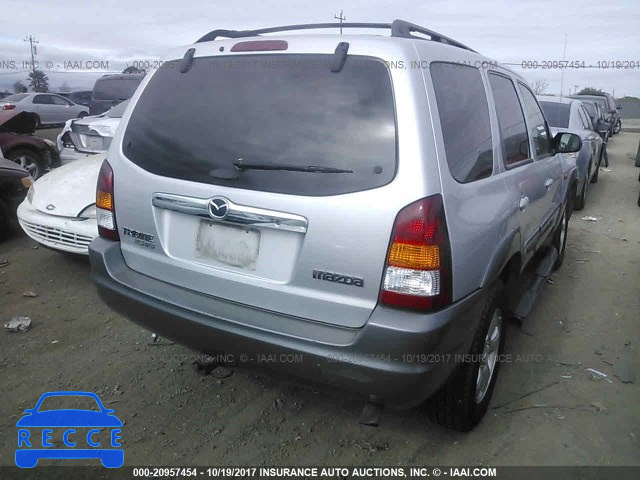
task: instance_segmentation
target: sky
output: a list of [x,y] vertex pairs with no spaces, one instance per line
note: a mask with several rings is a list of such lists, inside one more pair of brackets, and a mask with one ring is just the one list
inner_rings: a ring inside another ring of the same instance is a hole
[[[289,0],[187,0],[180,2],[161,0],[102,0],[98,2],[78,2],[74,0],[3,0],[0,34],[0,90],[11,90],[14,81],[27,79],[30,56],[29,43],[23,40],[30,35],[38,40],[36,62],[47,73],[51,88],[91,89],[95,80],[105,73],[118,72],[135,62],[154,62],[172,47],[190,44],[209,31],[219,28],[242,29],[301,23],[331,22],[342,9],[347,22],[389,22],[398,17],[419,24],[460,41],[487,56],[509,66],[530,82],[542,79],[549,84],[545,93],[556,94],[568,94],[587,86],[599,88],[617,96],[640,96],[640,2],[636,0],[481,0],[416,0],[370,1],[361,0],[304,2]],[[563,59],[588,68],[543,68]]]

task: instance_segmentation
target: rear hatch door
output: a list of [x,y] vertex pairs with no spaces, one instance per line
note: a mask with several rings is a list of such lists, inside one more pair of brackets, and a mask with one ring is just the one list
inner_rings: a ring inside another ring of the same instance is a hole
[[166,62],[147,82],[141,93],[132,99],[135,104],[125,127],[118,133],[108,156],[114,163],[116,212],[123,254],[129,267],[146,275],[196,291],[249,306],[315,321],[356,328],[365,324],[377,302],[393,222],[399,209],[416,196],[405,187],[421,172],[404,170],[404,188],[398,181],[398,153],[395,105],[391,69],[381,59],[359,54],[353,46],[341,71],[333,72],[335,41],[327,41],[322,53],[269,53],[217,56],[218,41],[209,55],[196,56],[189,70],[181,73],[181,59]]

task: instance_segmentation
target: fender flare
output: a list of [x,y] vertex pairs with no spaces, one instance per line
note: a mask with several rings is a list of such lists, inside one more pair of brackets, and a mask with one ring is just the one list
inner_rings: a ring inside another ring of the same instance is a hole
[[480,287],[483,288],[493,283],[501,274],[505,267],[509,262],[512,257],[516,254],[521,253],[522,243],[522,239],[520,229],[516,228],[505,236],[498,245],[493,256],[489,262],[482,279]]

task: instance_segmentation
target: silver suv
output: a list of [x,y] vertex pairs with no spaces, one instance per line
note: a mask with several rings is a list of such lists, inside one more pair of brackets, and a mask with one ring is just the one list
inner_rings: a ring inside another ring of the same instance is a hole
[[[227,353],[251,363],[361,392],[378,405],[412,407],[429,398],[429,411],[437,423],[468,431],[482,418],[494,387],[507,315],[525,316],[542,278],[562,262],[575,187],[575,167],[560,153],[580,150],[580,138],[567,132],[553,139],[535,97],[523,79],[456,41],[398,19],[391,24],[342,24],[343,29],[374,28],[390,30],[391,35],[282,35],[289,30],[327,28],[327,24],[280,27],[247,32],[216,30],[189,47],[171,51],[161,69],[147,75],[128,107],[99,176],[97,197],[99,236],[89,247],[93,276],[104,301],[115,310],[155,332],[209,354]],[[533,259],[541,259],[530,284],[518,289]]]

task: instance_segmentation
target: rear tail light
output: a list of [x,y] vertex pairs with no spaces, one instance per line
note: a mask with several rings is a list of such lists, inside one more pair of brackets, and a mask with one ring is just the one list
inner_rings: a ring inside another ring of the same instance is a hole
[[441,194],[437,194],[415,202],[402,209],[398,214],[395,221],[379,300],[381,304],[425,311],[434,311],[451,304],[451,252],[448,232]]
[[113,171],[109,163],[105,160],[102,165],[98,177],[96,197],[96,213],[99,236],[110,240],[119,241],[119,235],[117,229],[114,200],[114,178]]
[[2,106],[2,110],[12,110],[16,108],[16,105],[6,104]]

